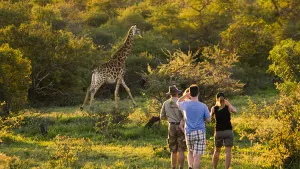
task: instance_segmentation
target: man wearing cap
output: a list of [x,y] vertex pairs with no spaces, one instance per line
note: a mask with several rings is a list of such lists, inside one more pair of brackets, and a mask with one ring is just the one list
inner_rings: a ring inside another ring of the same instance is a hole
[[178,162],[180,169],[183,169],[184,165],[184,151],[186,150],[185,137],[183,132],[179,127],[180,122],[183,118],[182,112],[178,109],[178,107],[176,103],[178,99],[178,95],[182,92],[181,91],[180,89],[179,91],[175,85],[171,86],[169,86],[169,92],[165,94],[170,95],[170,99],[166,100],[163,104],[162,109],[161,107],[160,118],[163,119],[167,119],[169,123],[168,132],[168,138],[167,140],[171,154],[171,161],[172,169],[175,169],[178,161]]
[[183,111],[184,119],[185,123],[186,141],[188,149],[188,161],[189,169],[200,169],[200,157],[205,153],[206,143],[206,132],[205,121],[210,122],[211,120],[208,108],[204,103],[198,101],[199,90],[197,85],[191,85],[187,91],[183,96],[178,99],[177,104],[179,109]]

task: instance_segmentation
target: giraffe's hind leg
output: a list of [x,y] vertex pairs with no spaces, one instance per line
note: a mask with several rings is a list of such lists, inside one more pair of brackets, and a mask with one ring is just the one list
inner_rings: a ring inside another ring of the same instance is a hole
[[88,97],[90,93],[90,86],[87,90],[85,98],[83,103],[81,107],[80,106],[80,110],[83,110],[83,108],[86,103],[88,99]]
[[117,107],[118,97],[118,93],[121,82],[122,81],[118,79],[116,83],[115,92],[114,91],[115,99],[115,107]]
[[95,87],[91,88],[90,93],[90,105],[91,105],[94,99],[94,96],[98,90],[104,83],[105,82],[101,82]]
[[131,99],[135,107],[137,107],[137,105],[133,98],[129,88],[128,87],[125,82],[124,79],[121,79],[121,82],[123,86],[127,92]]

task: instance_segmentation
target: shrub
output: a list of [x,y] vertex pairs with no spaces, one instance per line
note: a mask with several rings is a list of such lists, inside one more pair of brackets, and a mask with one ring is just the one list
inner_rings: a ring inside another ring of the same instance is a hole
[[50,164],[53,169],[53,167],[58,168],[71,168],[75,167],[76,162],[78,161],[80,157],[85,156],[89,155],[88,154],[91,150],[92,145],[91,141],[87,138],[82,138],[78,139],[69,137],[67,136],[63,136],[57,135],[54,140],[55,144],[55,154],[51,156],[56,160]]
[[237,61],[237,55],[229,53],[215,46],[216,47],[208,47],[204,48],[201,58],[197,57],[198,53],[189,52],[186,54],[181,51],[177,51],[172,54],[169,51],[169,63],[160,65],[158,68],[152,70],[151,67],[148,67],[148,73],[143,74],[147,82],[146,85],[147,89],[143,91],[152,97],[160,101],[161,104],[164,99],[165,93],[169,85],[175,84],[183,89],[194,83],[198,85],[200,90],[200,100],[211,104],[213,100],[212,99],[218,91],[222,91],[228,93],[232,95],[236,93],[240,92],[242,84],[237,81],[230,78],[231,73],[230,72],[233,63]]
[[6,155],[7,154],[0,153],[0,166],[5,168],[16,169],[23,168],[25,169],[30,168],[30,165],[28,160],[21,160],[19,157],[15,156],[11,157]]
[[[95,128],[96,132],[109,135],[110,130],[112,130],[119,127],[122,127],[125,123],[127,121],[130,109],[128,106],[129,105],[121,104],[119,102],[118,107],[110,106],[112,107],[106,107],[100,103],[94,103],[93,106],[92,104],[88,110],[89,115],[94,117],[95,121]],[[109,105],[114,105],[113,103]]]
[[295,41],[291,39],[287,39],[280,42],[280,44],[275,46],[270,52],[269,58],[268,59],[272,61],[272,63],[269,67],[269,71],[274,73],[285,81],[298,82],[300,82],[300,64],[299,66],[300,60],[300,42]]
[[106,23],[109,19],[109,16],[106,14],[102,12],[92,12],[94,13],[90,13],[86,18],[86,21],[85,21],[87,25],[95,27],[97,27],[101,25]]
[[31,71],[31,64],[30,60],[24,57],[20,50],[15,50],[11,48],[8,44],[4,44],[0,46],[0,75],[1,73],[0,82],[0,102],[5,101],[9,103],[14,111],[16,111],[24,107],[27,103],[27,92],[29,88],[31,81],[30,77]]
[[249,140],[257,142],[261,144],[266,145],[267,151],[261,155],[267,160],[262,164],[266,167],[273,167],[296,168],[300,166],[300,144],[299,135],[300,127],[299,123],[300,115],[300,85],[299,83],[290,88],[289,92],[287,92],[285,87],[278,87],[281,92],[280,97],[274,104],[268,105],[259,105],[249,102],[248,108],[243,110],[243,116],[241,117],[244,123],[235,124],[237,132],[242,136],[246,136]]

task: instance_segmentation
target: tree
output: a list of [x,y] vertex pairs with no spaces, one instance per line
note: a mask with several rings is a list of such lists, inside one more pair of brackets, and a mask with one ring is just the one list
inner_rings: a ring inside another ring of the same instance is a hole
[[0,102],[4,101],[10,104],[13,111],[16,111],[24,107],[27,103],[27,93],[30,86],[31,80],[30,76],[31,72],[31,68],[30,61],[26,58],[24,58],[20,50],[16,50],[11,48],[8,44],[4,44],[0,46]]
[[272,61],[272,63],[269,67],[269,71],[273,73],[281,78],[285,81],[295,82],[299,83],[300,81],[300,42],[292,40],[293,39],[288,39],[282,41],[271,50],[268,59]]
[[31,79],[32,77],[32,83],[29,92],[30,101],[44,101],[53,102],[54,99],[57,104],[73,104],[80,100],[77,98],[84,94],[84,87],[87,86],[89,77],[90,71],[94,65],[95,56],[96,49],[91,41],[91,39],[82,37],[75,37],[71,32],[57,31],[52,30],[52,28],[46,24],[43,24],[36,22],[28,24],[21,24],[19,28],[12,26],[10,26],[5,29],[0,30],[0,34],[1,36],[0,41],[8,43],[14,48],[18,48],[23,54],[23,56],[31,60],[32,70]]
[[26,22],[29,20],[30,16],[29,17],[30,12],[30,8],[28,3],[26,2],[17,2],[13,4],[9,2],[5,2],[1,1],[0,4],[0,28],[2,28],[6,26],[11,25],[19,26],[21,23]]
[[232,51],[236,51],[239,56],[240,56],[239,60],[243,67],[248,67],[265,68],[265,71],[268,65],[268,61],[267,59],[269,51],[271,50],[274,43],[273,37],[271,33],[267,28],[267,24],[262,20],[258,20],[245,17],[242,17],[233,22],[227,30],[221,33],[222,42],[226,47]]
[[181,51],[175,51],[173,54],[169,53],[170,58],[169,63],[160,65],[159,67],[152,70],[149,66],[148,74],[145,74],[146,83],[147,89],[144,91],[149,95],[154,97],[161,102],[162,102],[165,95],[163,91],[166,91],[168,86],[175,84],[183,88],[189,87],[188,86],[193,83],[199,85],[200,91],[200,100],[210,104],[214,101],[213,99],[217,91],[222,91],[228,93],[232,95],[236,93],[240,92],[242,84],[235,80],[230,78],[232,65],[237,61],[237,55],[221,49],[216,46],[213,47],[204,47],[202,54],[202,60],[204,61],[198,62],[195,57],[199,54],[190,52],[186,54]]

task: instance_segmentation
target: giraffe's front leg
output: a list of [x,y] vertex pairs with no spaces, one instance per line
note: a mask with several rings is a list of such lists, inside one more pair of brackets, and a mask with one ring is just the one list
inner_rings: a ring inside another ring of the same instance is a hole
[[118,107],[118,103],[117,105],[118,99],[118,93],[121,82],[122,81],[118,79],[116,83],[116,86],[114,94],[115,96],[115,107]]

